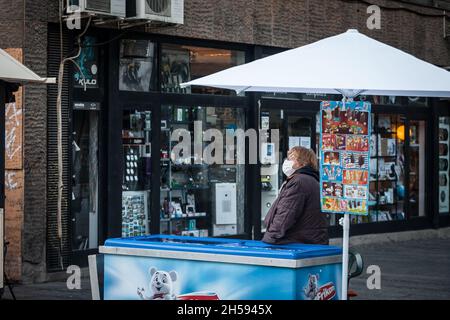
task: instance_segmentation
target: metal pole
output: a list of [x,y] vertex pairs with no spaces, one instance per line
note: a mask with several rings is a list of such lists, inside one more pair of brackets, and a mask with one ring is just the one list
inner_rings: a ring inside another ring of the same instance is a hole
[[349,241],[349,237],[350,223],[349,214],[345,214],[343,220],[343,249],[342,260],[343,258],[342,265],[342,300],[347,300],[348,286],[348,261]]
[[[349,214],[344,214],[343,221],[343,246],[342,244],[343,249],[342,258],[342,295],[341,300],[347,300],[348,286],[348,259],[349,243],[349,239],[350,221]],[[343,108],[345,109],[346,98],[344,95],[342,100],[343,104]]]

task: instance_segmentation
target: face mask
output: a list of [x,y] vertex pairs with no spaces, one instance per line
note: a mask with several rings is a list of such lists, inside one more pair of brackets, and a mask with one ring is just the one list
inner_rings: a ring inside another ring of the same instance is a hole
[[293,168],[294,162],[286,159],[283,163],[282,168],[283,173],[288,177],[292,175],[296,170]]

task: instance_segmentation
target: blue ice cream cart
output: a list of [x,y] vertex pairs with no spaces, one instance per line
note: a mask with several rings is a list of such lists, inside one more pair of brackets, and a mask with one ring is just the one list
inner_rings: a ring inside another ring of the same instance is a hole
[[100,253],[104,254],[104,287],[103,296],[105,300],[131,300],[135,299],[150,300],[323,300],[340,299],[342,271],[342,254],[341,247],[299,244],[271,245],[258,241],[211,238],[200,238],[160,235],[131,238],[109,239],[100,249]]

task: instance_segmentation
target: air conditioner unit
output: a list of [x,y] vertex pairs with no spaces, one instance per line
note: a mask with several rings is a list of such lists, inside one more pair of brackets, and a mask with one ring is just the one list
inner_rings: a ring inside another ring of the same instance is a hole
[[127,18],[132,19],[147,20],[178,24],[184,24],[184,0],[127,0]]
[[67,0],[67,14],[85,13],[97,15],[102,16],[112,16],[124,18],[126,17],[126,0]]

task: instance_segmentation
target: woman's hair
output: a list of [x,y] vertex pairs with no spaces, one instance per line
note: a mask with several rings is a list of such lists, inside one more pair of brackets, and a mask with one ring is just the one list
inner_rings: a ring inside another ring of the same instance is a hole
[[311,149],[299,146],[298,146],[291,148],[288,152],[288,157],[292,154],[297,161],[305,166],[309,166],[316,170],[318,170],[318,161],[315,152]]

